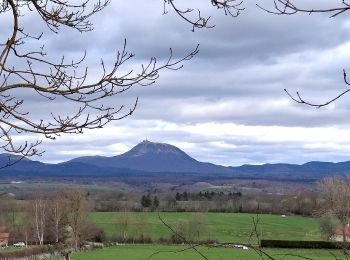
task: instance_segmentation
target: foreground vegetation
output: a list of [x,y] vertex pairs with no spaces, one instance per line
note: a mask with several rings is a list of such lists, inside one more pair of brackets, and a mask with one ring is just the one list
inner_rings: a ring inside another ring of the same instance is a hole
[[[200,255],[193,250],[184,250],[189,247],[181,246],[144,245],[121,245],[93,251],[89,252],[77,252],[72,255],[72,260],[112,260],[116,259],[131,260],[138,260],[136,259],[144,260],[149,258],[153,260],[158,260],[165,259],[169,260],[192,259],[203,259]],[[266,252],[277,259],[301,259],[295,255],[302,255],[306,259],[346,259],[340,250],[315,250],[317,249],[310,250],[276,249],[268,249]],[[211,260],[224,260],[239,259],[241,260],[248,259],[246,260],[261,259],[254,250],[247,250],[228,248],[213,248],[199,247],[198,250]]]
[[[257,214],[233,213],[177,213],[175,212],[169,213],[161,212],[160,215],[165,222],[175,229],[180,228],[187,230],[191,226],[192,230],[195,229],[194,225],[199,225],[198,230],[201,240],[210,239],[222,242],[230,242],[247,243],[253,227],[253,218],[257,218]],[[103,229],[109,237],[116,235],[120,232],[122,223],[124,224],[124,228],[123,232],[127,232],[127,237],[136,237],[140,235],[146,235],[155,240],[161,237],[168,238],[171,236],[171,232],[161,221],[156,212],[129,212],[125,213],[119,212],[93,212],[90,216],[91,220]],[[279,215],[271,215],[263,214],[259,216],[259,224],[258,228],[261,236],[264,239],[312,240],[322,240],[318,227],[318,220],[313,218],[298,216],[291,216],[283,217]]]
[[[322,181],[319,185],[324,193],[306,192],[299,192],[294,196],[286,196],[280,204],[274,202],[279,200],[279,196],[268,195],[261,201],[261,196],[245,195],[238,192],[216,192],[212,191],[186,192],[134,194],[115,193],[98,191],[93,192],[80,189],[70,189],[45,193],[37,192],[20,200],[14,195],[5,192],[0,200],[0,232],[10,233],[9,242],[10,246],[20,240],[29,245],[63,245],[65,249],[59,250],[74,249],[73,259],[113,259],[117,258],[134,259],[144,259],[156,252],[154,259],[195,259],[200,256],[192,250],[186,250],[186,244],[197,243],[203,245],[217,245],[221,243],[228,243],[258,245],[259,239],[286,240],[294,240],[300,242],[297,247],[304,248],[305,242],[327,239],[349,219],[345,205],[350,199],[339,200],[339,204],[334,204],[334,196],[345,190],[350,194],[350,184],[348,190],[346,180],[333,178]],[[292,257],[296,254],[312,259],[334,259],[334,254],[342,255],[341,251],[322,250],[326,244],[319,242],[321,250],[303,250],[265,249],[275,259]],[[233,248],[201,247],[202,252],[211,259],[259,259],[258,255],[252,249],[248,250]],[[90,252],[79,251],[103,247],[103,243],[107,245],[124,244],[120,246],[116,246]],[[318,212],[320,219],[295,214]],[[182,251],[176,254],[172,251]],[[274,204],[276,209],[271,211]]]

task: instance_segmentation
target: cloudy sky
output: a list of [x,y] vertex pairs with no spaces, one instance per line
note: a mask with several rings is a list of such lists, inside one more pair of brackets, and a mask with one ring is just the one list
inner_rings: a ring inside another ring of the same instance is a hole
[[[193,59],[185,63],[183,69],[176,71],[162,71],[159,80],[152,86],[134,88],[123,94],[109,99],[108,104],[132,106],[135,98],[140,97],[136,113],[129,118],[111,123],[103,129],[87,131],[82,135],[63,135],[54,141],[44,140],[41,148],[47,152],[39,159],[46,162],[57,162],[84,155],[100,155],[111,156],[125,152],[144,139],[156,142],[166,142],[177,146],[196,159],[226,165],[256,164],[281,162],[302,163],[313,160],[332,161],[350,160],[350,94],[325,108],[317,109],[295,103],[283,92],[284,87],[292,93],[300,91],[305,99],[315,102],[324,102],[346,88],[342,76],[342,69],[350,68],[350,19],[347,13],[332,19],[323,14],[282,16],[268,14],[255,6],[256,2],[271,8],[269,1],[244,1],[245,9],[238,18],[233,18],[212,7],[209,1],[190,1],[193,8],[200,8],[203,15],[212,16],[211,22],[216,28],[191,31],[192,27],[175,15],[170,8],[168,15],[163,15],[163,1],[129,1],[113,0],[109,7],[93,17],[94,31],[82,34],[72,30],[62,30],[57,36],[43,29],[43,23],[33,15],[23,18],[26,25],[39,32],[43,30],[47,32],[42,40],[49,54],[55,57],[64,54],[70,57],[80,57],[85,49],[88,54],[86,62],[93,74],[98,72],[101,58],[112,63],[116,53],[127,38],[127,49],[136,55],[126,66],[137,69],[151,57],[156,57],[161,65],[169,56],[169,47],[173,49],[175,58],[182,57],[200,43],[200,53]],[[69,104],[48,101],[28,94],[26,104],[34,118],[43,118],[43,111],[61,111],[64,115],[70,108]],[[16,140],[39,138],[38,136],[20,135]],[[188,1],[176,1],[184,6]],[[330,3],[314,0],[316,4]]]

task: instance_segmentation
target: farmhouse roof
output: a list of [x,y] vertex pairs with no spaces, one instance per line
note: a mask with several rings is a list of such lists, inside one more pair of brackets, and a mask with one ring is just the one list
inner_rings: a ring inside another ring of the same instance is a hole
[[346,236],[350,236],[350,226],[348,223],[346,226],[336,229],[335,234],[339,235],[343,235],[343,231],[344,232]]
[[0,233],[0,240],[7,239],[9,238],[9,233]]

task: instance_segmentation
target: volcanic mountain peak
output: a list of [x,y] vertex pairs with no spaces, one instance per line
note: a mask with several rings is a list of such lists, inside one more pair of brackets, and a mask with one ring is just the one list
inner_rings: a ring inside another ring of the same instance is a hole
[[157,155],[162,154],[170,154],[180,156],[188,156],[187,154],[178,148],[172,145],[164,143],[157,143],[151,142],[147,140],[144,140],[129,151],[122,155],[124,156],[128,156],[135,157],[144,155],[149,154],[153,154]]

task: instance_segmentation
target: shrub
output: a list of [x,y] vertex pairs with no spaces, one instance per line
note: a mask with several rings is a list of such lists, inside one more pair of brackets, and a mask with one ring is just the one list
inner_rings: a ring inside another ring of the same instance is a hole
[[337,242],[325,241],[298,241],[278,240],[261,240],[261,246],[263,247],[284,248],[313,248],[311,249],[318,248],[331,249],[350,248],[350,243]]
[[47,253],[53,254],[54,252],[61,251],[65,248],[63,247],[65,246],[57,244],[59,245],[52,245],[38,246],[22,249],[24,250],[19,250],[11,252],[1,253],[0,254],[0,259],[6,259],[19,258],[30,257],[30,256],[42,254]]

